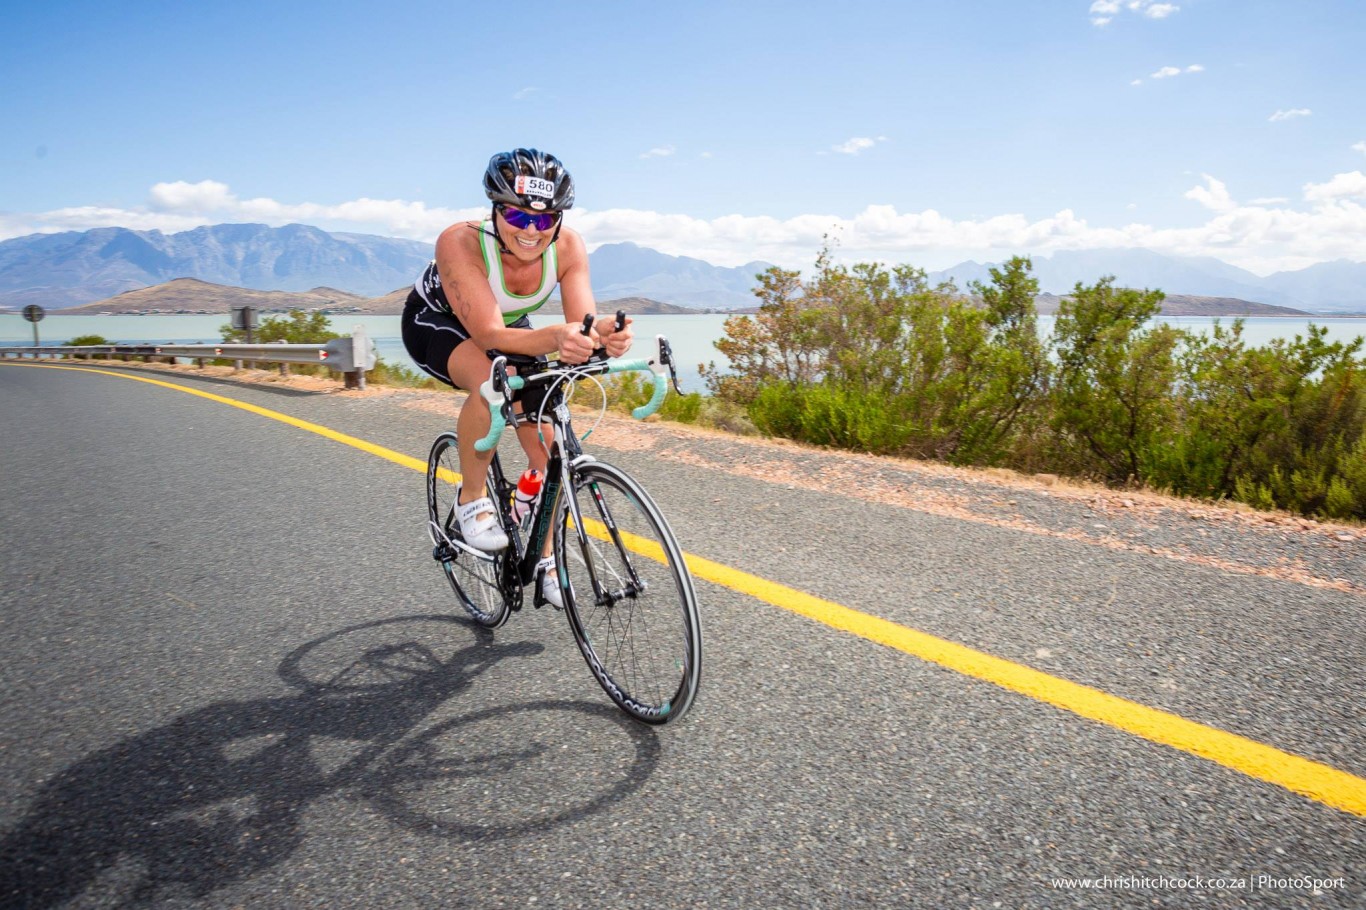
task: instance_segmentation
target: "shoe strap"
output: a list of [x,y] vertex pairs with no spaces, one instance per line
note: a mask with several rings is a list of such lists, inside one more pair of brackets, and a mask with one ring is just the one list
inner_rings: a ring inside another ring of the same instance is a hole
[[[495,509],[491,498],[484,497],[459,506],[458,517],[460,521],[467,522],[483,512],[494,513]],[[488,519],[480,524],[486,523]]]

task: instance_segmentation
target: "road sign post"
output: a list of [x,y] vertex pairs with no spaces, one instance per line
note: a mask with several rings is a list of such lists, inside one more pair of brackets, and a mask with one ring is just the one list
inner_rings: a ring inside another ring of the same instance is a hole
[[[232,307],[232,328],[245,333],[245,340],[247,344],[254,344],[254,331],[258,326],[256,308],[249,306]],[[235,363],[235,369],[242,369],[244,363],[238,359]],[[252,362],[250,366],[254,369],[256,363]]]
[[35,347],[40,346],[39,333],[37,323],[43,319],[45,314],[43,308],[37,305],[29,305],[24,308],[23,312],[24,318],[33,324],[34,344]]

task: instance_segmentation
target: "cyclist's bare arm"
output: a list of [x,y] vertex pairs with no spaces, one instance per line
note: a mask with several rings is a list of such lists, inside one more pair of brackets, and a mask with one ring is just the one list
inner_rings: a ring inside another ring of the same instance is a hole
[[[566,322],[572,325],[581,325],[585,315],[597,312],[592,292],[586,247],[578,233],[566,228],[562,232],[558,244],[560,267],[559,282]],[[595,320],[591,334],[598,339],[595,343],[606,348],[609,356],[618,357],[624,355],[631,346],[632,335],[629,316],[625,330],[616,333],[614,320],[606,318]]]

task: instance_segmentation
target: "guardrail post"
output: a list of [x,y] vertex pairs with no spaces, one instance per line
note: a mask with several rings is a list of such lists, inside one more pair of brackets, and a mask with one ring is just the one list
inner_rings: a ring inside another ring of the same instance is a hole
[[[359,390],[364,390],[366,386],[365,373],[365,365],[370,342],[363,326],[357,325],[353,326],[352,342],[352,361],[355,366],[355,387]],[[350,380],[348,375],[348,388],[350,385]]]

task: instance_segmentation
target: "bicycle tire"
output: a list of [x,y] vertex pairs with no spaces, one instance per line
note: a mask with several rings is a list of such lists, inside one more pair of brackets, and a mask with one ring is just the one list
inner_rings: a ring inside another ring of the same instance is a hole
[[[476,623],[490,629],[501,627],[508,619],[511,609],[503,584],[507,571],[507,549],[494,553],[475,553],[453,542],[460,539],[459,525],[456,515],[459,462],[458,438],[454,432],[440,434],[433,445],[428,459],[427,474],[428,531],[435,548],[434,552],[450,585],[461,605]],[[493,478],[491,472],[488,482],[492,488]]]
[[[575,639],[592,673],[609,697],[627,714],[649,724],[664,724],[681,718],[692,705],[699,686],[702,644],[699,616],[692,579],[672,531],[656,504],[636,481],[615,466],[593,461],[575,468],[572,494],[583,518],[585,542],[580,540],[566,494],[561,496],[555,519],[555,556],[566,613]],[[600,598],[592,583],[595,574],[606,594]]]

